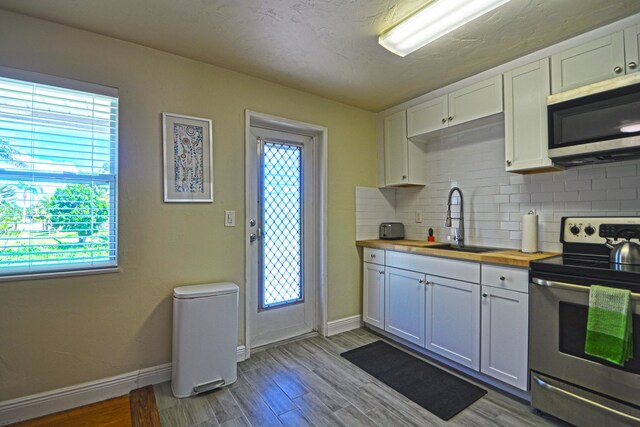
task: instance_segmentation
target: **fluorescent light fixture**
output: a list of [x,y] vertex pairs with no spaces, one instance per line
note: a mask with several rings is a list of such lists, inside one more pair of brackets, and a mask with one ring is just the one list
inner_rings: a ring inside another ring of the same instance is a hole
[[640,132],[640,124],[636,123],[636,124],[627,125],[620,128],[620,131],[624,133],[629,133]]
[[379,44],[394,53],[403,57],[488,12],[508,2],[510,0],[435,0],[423,9],[414,14],[399,24],[379,36]]

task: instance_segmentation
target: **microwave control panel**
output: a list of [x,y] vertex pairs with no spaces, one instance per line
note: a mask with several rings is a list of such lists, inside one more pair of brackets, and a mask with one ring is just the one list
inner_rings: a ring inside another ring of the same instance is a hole
[[640,239],[640,217],[562,217],[561,243],[581,243],[604,244],[607,238],[612,240],[629,238],[634,239]]

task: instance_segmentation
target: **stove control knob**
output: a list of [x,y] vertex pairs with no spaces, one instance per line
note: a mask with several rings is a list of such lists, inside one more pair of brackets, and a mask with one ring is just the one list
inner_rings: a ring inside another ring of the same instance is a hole
[[570,228],[570,231],[572,234],[577,236],[578,235],[580,231],[580,227],[576,225],[572,225]]
[[595,229],[593,226],[589,225],[584,229],[584,230],[587,235],[590,236],[594,234],[596,230]]

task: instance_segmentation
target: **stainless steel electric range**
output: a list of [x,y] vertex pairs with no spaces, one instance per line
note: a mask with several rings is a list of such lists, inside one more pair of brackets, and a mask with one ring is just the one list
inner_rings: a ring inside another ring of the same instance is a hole
[[[530,263],[530,367],[531,395],[533,407],[579,426],[640,426],[640,265],[611,263],[610,258],[611,249],[604,245],[609,238],[614,244],[625,244],[633,247],[640,237],[640,218],[602,217],[564,217],[561,224],[562,255]],[[584,354],[590,285],[598,285],[628,289],[632,292],[634,356],[624,367]]]

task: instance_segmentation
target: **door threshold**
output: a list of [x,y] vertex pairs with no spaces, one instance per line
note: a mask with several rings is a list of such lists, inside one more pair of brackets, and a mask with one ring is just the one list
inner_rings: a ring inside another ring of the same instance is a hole
[[293,337],[271,343],[262,345],[257,347],[251,347],[251,353],[259,352],[274,347],[305,339],[314,337],[319,335],[317,331],[312,331],[307,333]]

